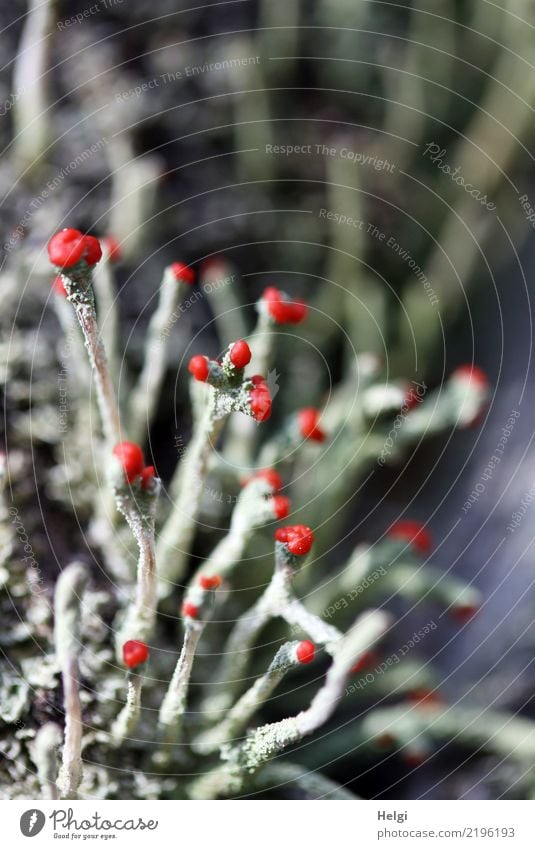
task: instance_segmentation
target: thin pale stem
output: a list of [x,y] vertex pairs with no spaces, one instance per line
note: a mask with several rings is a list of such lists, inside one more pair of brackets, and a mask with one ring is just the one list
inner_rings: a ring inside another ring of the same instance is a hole
[[207,404],[204,415],[198,423],[193,437],[186,451],[176,474],[176,479],[171,484],[171,492],[174,502],[171,512],[162,529],[157,549],[157,554],[161,581],[160,590],[163,598],[171,593],[176,582],[180,581],[186,569],[196,528],[198,514],[209,462],[213,447],[223,423],[223,419],[216,418],[212,394],[211,400]]
[[91,365],[95,375],[97,398],[104,434],[110,449],[120,441],[120,417],[114,388],[111,380],[104,348],[98,332],[98,328],[94,306],[85,302],[75,302],[74,306],[78,320],[82,329]]
[[87,581],[87,570],[80,564],[71,564],[63,572],[57,582],[55,594],[55,645],[56,655],[62,676],[64,700],[65,721],[64,742],[62,757],[62,763],[57,782],[62,798],[73,799],[77,797],[77,791],[82,775],[81,745],[82,741],[82,722],[79,692],[79,675],[78,658],[80,643],[79,627],[80,623],[80,600]]
[[[93,274],[93,280],[102,331],[101,332],[104,349],[107,355],[109,372],[114,385],[117,386],[118,378],[118,358],[119,326],[116,294],[114,288],[114,280],[109,256],[106,252],[101,261],[95,268]],[[135,437],[133,441],[139,441],[139,437]]]
[[77,799],[77,790],[81,780],[82,772],[81,747],[82,739],[82,724],[81,707],[79,695],[79,671],[77,658],[69,655],[62,669],[62,677],[64,697],[65,722],[64,743],[61,768],[58,779],[58,785],[60,789],[62,798],[71,799]]
[[143,516],[135,506],[131,504],[124,505],[126,500],[119,497],[117,501],[118,508],[125,517],[138,545],[139,553],[137,572],[136,592],[134,604],[130,606],[124,622],[117,633],[116,644],[118,657],[121,658],[122,646],[127,640],[134,639],[148,641],[152,636],[155,624],[157,607],[157,581],[154,530],[153,516]]
[[127,699],[125,704],[119,715],[112,726],[111,733],[113,743],[116,747],[129,737],[135,730],[139,721],[141,709],[141,694],[143,682],[142,676],[134,672],[129,672],[127,680]]
[[176,742],[180,734],[183,717],[186,709],[188,692],[191,673],[196,650],[201,635],[204,628],[204,623],[186,620],[183,646],[172,678],[165,696],[163,700],[159,714],[159,724],[167,742]]

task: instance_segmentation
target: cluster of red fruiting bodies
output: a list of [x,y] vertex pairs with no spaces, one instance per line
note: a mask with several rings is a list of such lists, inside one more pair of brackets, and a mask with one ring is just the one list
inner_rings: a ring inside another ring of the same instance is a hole
[[[254,418],[261,423],[271,416],[272,400],[268,385],[262,375],[254,375],[247,379],[253,384],[249,391],[249,408]],[[212,361],[204,355],[196,355],[190,359],[188,369],[194,378],[201,382],[208,382],[212,362],[214,368],[219,369],[221,364],[216,361]],[[250,348],[245,340],[238,340],[231,347],[229,353],[229,361],[234,368],[241,371],[249,364],[252,356]]]
[[283,292],[275,287],[269,287],[264,290],[261,300],[261,303],[266,309],[271,319],[278,324],[297,324],[303,321],[308,315],[308,306],[301,300],[296,301],[292,300]]
[[276,541],[285,545],[288,551],[295,556],[305,556],[310,550],[314,541],[314,535],[312,530],[308,527],[304,525],[293,525],[277,529],[275,536]]
[[72,228],[65,228],[54,235],[48,243],[48,253],[51,263],[59,268],[71,268],[83,260],[89,267],[99,262],[102,256],[102,249],[99,241],[96,237],[82,234],[79,230]]
[[127,482],[131,484],[139,477],[142,489],[147,489],[155,476],[155,470],[154,466],[146,466],[143,452],[140,446],[135,443],[127,441],[123,441],[115,446],[113,450],[113,455],[121,465]]

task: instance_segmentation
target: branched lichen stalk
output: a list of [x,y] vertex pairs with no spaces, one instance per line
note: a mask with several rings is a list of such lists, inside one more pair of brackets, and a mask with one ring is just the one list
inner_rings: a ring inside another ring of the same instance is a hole
[[277,545],[274,575],[262,595],[252,607],[238,619],[226,643],[218,683],[206,699],[205,708],[211,717],[216,717],[223,711],[229,708],[243,681],[244,674],[250,661],[252,650],[261,631],[271,618],[280,617],[293,627],[299,627],[319,644],[325,645],[328,651],[332,651],[332,646],[343,635],[338,629],[326,623],[314,614],[307,611],[300,601],[293,596],[291,585],[295,572],[285,557],[281,548]]
[[[225,460],[242,471],[252,467],[258,430],[257,424],[251,419],[235,413],[230,418],[225,436]],[[272,324],[267,314],[261,312],[258,317],[256,328],[249,340],[249,344],[256,372],[268,375],[273,354],[273,335]]]
[[225,743],[229,743],[242,732],[253,715],[269,697],[282,680],[288,670],[297,663],[292,653],[297,643],[288,642],[281,646],[265,674],[258,678],[236,703],[221,722],[200,735],[193,743],[193,750],[203,754],[208,754],[218,749]]
[[311,702],[309,708],[292,717],[262,726],[251,732],[243,743],[228,750],[225,755],[227,762],[196,781],[189,790],[193,798],[216,798],[223,795],[235,795],[241,791],[246,781],[265,763],[285,748],[312,733],[328,720],[344,693],[346,680],[355,661],[383,635],[389,624],[390,620],[387,614],[377,609],[363,614],[338,642],[333,653],[333,662],[328,671],[325,682]]

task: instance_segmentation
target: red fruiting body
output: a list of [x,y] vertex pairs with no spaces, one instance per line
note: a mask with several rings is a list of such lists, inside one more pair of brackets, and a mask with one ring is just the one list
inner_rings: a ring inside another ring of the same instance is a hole
[[102,256],[102,249],[99,240],[95,237],[87,234],[84,238],[84,252],[83,257],[88,265],[94,265],[99,262]]
[[170,265],[170,268],[176,280],[180,280],[190,285],[194,284],[195,278],[195,272],[190,267],[183,263],[179,262],[175,262]]
[[310,550],[314,541],[313,531],[309,527],[302,525],[296,525],[294,526],[288,526],[278,529],[275,533],[275,539],[280,542],[285,543],[290,553],[299,556],[306,555]]
[[264,479],[275,491],[279,491],[283,486],[283,482],[281,477],[276,470],[272,469],[266,469],[256,472],[253,476],[254,479]]
[[303,301],[292,301],[281,291],[275,287],[267,287],[263,294],[262,298],[267,305],[268,311],[271,317],[276,323],[285,324],[297,324],[304,320],[308,313],[308,307]]
[[101,244],[104,246],[110,262],[115,263],[122,261],[123,254],[122,249],[117,239],[112,236],[106,236],[101,239]]
[[66,298],[68,294],[63,283],[62,277],[59,275],[54,278],[53,284],[53,288],[56,293]]
[[427,753],[422,752],[414,750],[406,750],[402,752],[402,757],[407,766],[415,768],[420,766],[424,764],[427,759]]
[[149,651],[148,647],[144,642],[136,640],[130,640],[123,644],[123,659],[126,666],[131,669],[145,663],[149,656]]
[[190,602],[184,602],[182,608],[182,612],[183,616],[193,619],[197,618],[200,612],[197,606]]
[[450,608],[449,613],[454,619],[463,624],[471,620],[479,611],[479,606],[466,603],[456,605]]
[[155,476],[155,466],[147,466],[142,469],[141,474],[141,487],[144,491],[150,486]]
[[250,348],[246,341],[242,340],[237,340],[232,346],[230,350],[230,360],[233,366],[238,369],[242,369],[249,364],[252,356]]
[[319,411],[311,407],[300,410],[297,415],[298,426],[302,436],[306,439],[318,442],[323,442],[327,438],[325,433],[318,424],[321,415]]
[[302,664],[307,664],[313,661],[315,656],[315,647],[314,643],[308,640],[303,640],[298,643],[295,652],[297,661]]
[[351,671],[353,673],[357,673],[369,668],[375,665],[380,661],[380,657],[377,653],[372,650],[369,650],[364,652],[356,663],[352,666]]
[[391,749],[397,742],[395,736],[390,733],[385,731],[375,737],[374,741],[377,746],[382,749]]
[[128,441],[124,441],[116,445],[113,450],[113,455],[118,459],[122,466],[128,482],[131,483],[143,472],[145,464],[143,452],[139,445]]
[[71,228],[65,228],[54,235],[50,240],[48,244],[48,253],[51,263],[59,267],[68,268],[78,263],[82,258],[84,250],[84,238],[82,233],[78,230]]
[[443,705],[444,701],[438,691],[425,688],[418,688],[410,693],[407,698],[409,702],[413,703],[414,705],[423,706]]
[[209,373],[209,361],[207,357],[203,355],[196,355],[190,359],[188,369],[195,379],[201,382],[205,382],[207,380]]
[[220,586],[221,582],[221,578],[217,575],[210,576],[206,575],[201,575],[199,579],[199,583],[202,588],[206,590],[212,590],[216,589]]
[[402,408],[405,412],[409,412],[419,404],[423,399],[418,393],[413,386],[405,385],[405,394],[403,403]]
[[414,549],[423,555],[427,554],[432,549],[433,543],[431,535],[427,529],[420,523],[414,520],[401,520],[392,525],[387,534],[390,538],[409,542]]
[[490,384],[486,374],[481,368],[475,365],[465,364],[455,369],[451,375],[451,379],[458,379],[472,383],[475,387],[483,390],[487,390]]
[[289,514],[291,506],[290,498],[280,495],[276,495],[272,497],[271,502],[275,516],[279,520],[285,519]]
[[262,422],[268,419],[271,414],[272,402],[269,389],[263,377],[256,375],[251,378],[254,387],[250,390],[250,407],[254,417],[257,421]]
[[75,265],[83,259],[89,265],[94,265],[101,259],[102,253],[99,241],[95,237],[83,234],[78,230],[71,228],[66,228],[53,235],[48,244],[48,253],[51,263],[62,268],[69,268]]

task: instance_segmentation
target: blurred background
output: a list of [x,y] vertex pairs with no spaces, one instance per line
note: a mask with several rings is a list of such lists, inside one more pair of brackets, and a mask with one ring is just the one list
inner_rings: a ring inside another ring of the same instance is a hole
[[[534,572],[532,487],[534,483],[532,337],[535,194],[533,163],[535,84],[532,51],[535,11],[533,0],[443,0],[399,3],[376,0],[228,0],[190,9],[178,0],[113,0],[53,2],[13,0],[0,8],[1,43],[0,110],[0,214],[5,299],[21,328],[39,326],[30,375],[19,376],[4,404],[6,424],[24,429],[24,419],[39,396],[40,368],[48,368],[46,350],[56,331],[42,282],[50,277],[44,245],[61,225],[118,238],[124,258],[117,270],[123,357],[138,368],[145,328],[154,309],[162,267],[178,259],[202,270],[214,258],[224,263],[249,326],[254,322],[254,303],[268,284],[276,285],[312,304],[311,320],[290,359],[283,333],[278,341],[277,369],[290,375],[279,408],[324,402],[356,353],[369,352],[381,359],[387,380],[419,381],[434,389],[461,363],[477,363],[489,376],[493,395],[478,428],[438,434],[393,466],[377,469],[356,493],[325,559],[329,569],[359,542],[377,539],[400,515],[426,522],[435,540],[434,563],[480,588],[486,601],[478,617],[464,630],[447,624],[427,643],[444,697],[454,702],[494,706],[533,718]],[[498,792],[494,786],[495,764],[490,756],[465,762],[446,747],[416,772],[402,763],[363,766],[327,729],[324,747],[302,746],[301,760],[367,797],[486,798],[504,793],[510,779],[502,764]],[[215,300],[204,299],[182,315],[169,343],[169,381],[149,440],[157,469],[167,480],[175,464],[177,439],[187,441],[190,425],[185,385],[177,380],[177,363],[194,352],[217,355],[224,345],[213,322]],[[37,473],[29,484],[39,505],[35,529],[52,582],[60,560],[83,552],[84,542],[75,518],[58,507]],[[50,465],[50,443],[33,432],[31,466],[38,470]],[[482,477],[505,429],[509,429],[502,460],[487,478]],[[10,326],[3,322],[2,358],[7,370]],[[525,510],[514,532],[506,529],[524,502]],[[355,721],[349,707],[336,726]]]

